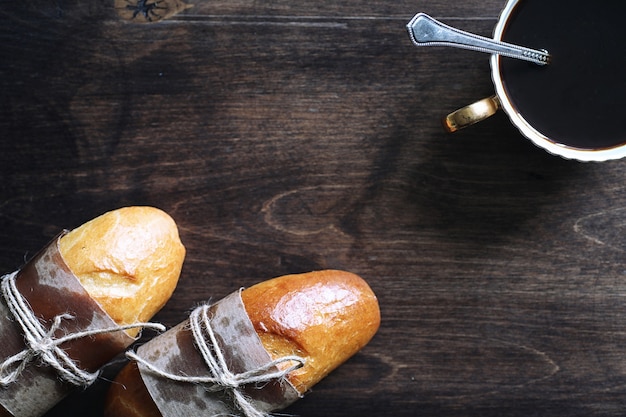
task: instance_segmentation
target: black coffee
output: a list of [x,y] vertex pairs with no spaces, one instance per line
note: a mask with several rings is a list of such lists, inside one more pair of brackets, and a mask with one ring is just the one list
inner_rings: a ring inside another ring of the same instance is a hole
[[557,143],[577,148],[588,149],[610,148],[626,142],[626,0],[599,0],[595,1],[567,0],[522,0],[516,7],[504,31],[503,40],[513,43],[538,49],[547,49],[552,57],[551,63],[543,67],[508,58],[501,58],[501,74],[505,88],[513,105],[527,122],[544,135]]

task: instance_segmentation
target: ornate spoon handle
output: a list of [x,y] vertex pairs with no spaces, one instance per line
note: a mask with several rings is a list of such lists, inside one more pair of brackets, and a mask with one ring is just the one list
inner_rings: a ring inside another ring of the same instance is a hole
[[546,50],[537,50],[507,43],[470,33],[448,26],[423,13],[417,13],[406,26],[411,39],[416,46],[449,46],[500,55],[529,61],[541,65],[549,64],[550,56]]

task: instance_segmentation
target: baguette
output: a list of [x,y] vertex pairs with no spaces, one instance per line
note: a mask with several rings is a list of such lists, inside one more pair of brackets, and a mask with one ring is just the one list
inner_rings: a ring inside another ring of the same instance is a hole
[[[160,210],[150,207],[126,207],[106,213],[61,236],[56,243],[60,254],[67,266],[76,277],[87,293],[110,317],[114,322],[121,326],[148,321],[168,300],[177,284],[186,250],[179,239],[176,224],[167,214]],[[4,406],[0,405],[0,416],[14,416]],[[130,337],[136,336],[140,329],[133,328],[126,331]],[[94,351],[98,351],[97,338],[93,338]]]
[[[342,363],[366,345],[376,332],[380,323],[380,314],[377,299],[365,281],[355,274],[334,270],[327,270],[295,275],[288,275],[262,282],[244,290],[241,294],[245,308],[264,347],[273,359],[295,354],[305,359],[305,366],[288,373],[287,378],[300,394],[304,393]],[[136,363],[132,362],[123,368],[111,386],[106,400],[105,417],[162,417],[160,412],[146,389]]]
[[[168,214],[156,208],[132,206],[110,211],[84,224],[61,238],[59,244],[60,252],[67,264],[89,294],[109,315],[119,325],[146,322],[161,309],[171,296],[177,284],[186,251],[180,240],[175,222]],[[126,332],[133,337],[140,329],[131,329]]]

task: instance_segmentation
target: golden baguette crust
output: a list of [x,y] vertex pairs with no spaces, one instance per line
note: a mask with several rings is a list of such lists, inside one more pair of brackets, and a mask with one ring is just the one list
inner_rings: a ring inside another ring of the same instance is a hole
[[[306,358],[305,366],[289,374],[288,379],[301,394],[305,392],[330,372],[367,344],[376,332],[380,323],[380,314],[377,299],[367,283],[355,274],[334,270],[327,270],[302,274],[285,276],[262,282],[244,290],[242,296],[247,311],[264,346],[273,358],[295,354]],[[135,363],[130,363],[118,374],[109,391],[104,415],[108,417],[161,417],[160,412],[150,397]]]
[[[93,299],[97,301],[116,323],[122,325],[148,321],[170,298],[177,284],[186,251],[180,240],[176,224],[170,216],[157,208],[133,206],[121,208],[104,214],[71,231],[60,239],[59,245],[60,251],[67,264]],[[140,329],[132,329],[127,332],[134,337]]]
[[112,384],[107,394],[104,413],[104,417],[162,417],[162,416],[157,406],[154,402],[150,394],[145,386],[136,362],[129,362],[118,374]]
[[306,360],[305,366],[290,373],[288,379],[300,393],[304,393],[342,363],[352,356],[368,343],[378,329],[380,322],[380,314],[377,299],[367,283],[357,275],[348,272],[335,270],[325,270],[303,274],[289,275],[262,282],[243,291],[242,296],[247,312],[265,348],[274,359],[289,355],[298,355]]

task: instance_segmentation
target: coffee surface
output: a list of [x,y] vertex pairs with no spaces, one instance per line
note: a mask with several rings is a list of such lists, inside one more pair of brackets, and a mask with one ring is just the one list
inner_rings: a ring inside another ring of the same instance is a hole
[[626,11],[626,1],[618,0],[583,1],[525,0],[515,8],[504,31],[502,40],[538,49],[547,49],[552,56],[551,64],[542,67],[522,61],[501,57],[500,73],[505,87],[513,105],[527,122],[544,135],[556,143],[582,149],[597,149],[614,147],[626,142],[626,52],[626,26],[623,22]]

